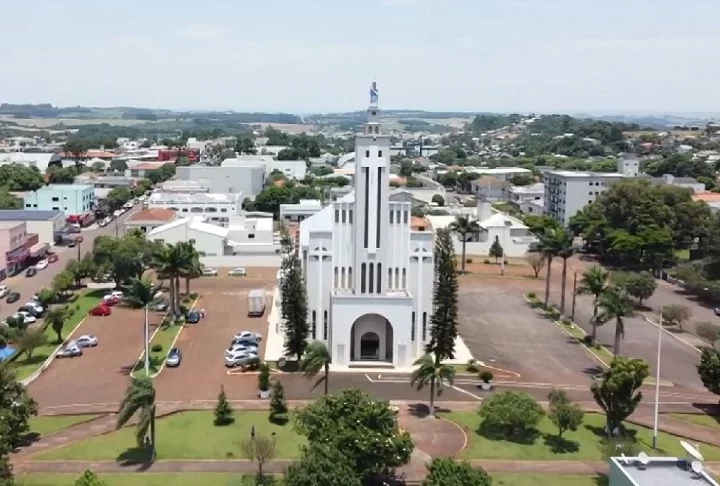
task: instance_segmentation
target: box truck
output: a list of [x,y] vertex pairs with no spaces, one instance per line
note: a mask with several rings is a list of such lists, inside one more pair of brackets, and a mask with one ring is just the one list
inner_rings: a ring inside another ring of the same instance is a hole
[[248,297],[248,316],[263,316],[265,309],[265,291],[262,289],[254,289],[249,292]]

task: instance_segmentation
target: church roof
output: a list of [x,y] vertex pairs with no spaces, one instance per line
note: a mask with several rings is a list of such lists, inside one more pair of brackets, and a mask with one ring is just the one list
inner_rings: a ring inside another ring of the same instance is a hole
[[480,227],[500,227],[507,226],[511,228],[526,228],[528,227],[518,220],[507,215],[502,213],[496,213],[484,220],[479,222]]

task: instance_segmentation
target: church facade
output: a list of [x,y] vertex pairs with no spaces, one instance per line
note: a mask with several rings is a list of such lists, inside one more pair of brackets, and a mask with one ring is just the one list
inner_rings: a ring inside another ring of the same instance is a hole
[[370,91],[370,103],[363,131],[355,137],[355,190],[299,224],[299,251],[307,289],[310,339],[324,341],[332,354],[332,364],[340,366],[369,361],[384,362],[400,367],[411,366],[413,361],[424,354],[424,347],[430,339],[430,322],[434,276],[434,235],[432,231],[412,231],[411,226],[411,203],[390,195],[389,177],[390,163],[390,137],[383,133],[379,122],[378,91],[374,82]]

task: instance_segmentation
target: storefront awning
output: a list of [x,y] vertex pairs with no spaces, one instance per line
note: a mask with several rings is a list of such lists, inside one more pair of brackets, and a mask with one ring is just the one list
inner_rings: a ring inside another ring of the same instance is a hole
[[47,243],[37,243],[30,248],[30,256],[33,257],[37,257],[44,256],[47,252],[51,246]]

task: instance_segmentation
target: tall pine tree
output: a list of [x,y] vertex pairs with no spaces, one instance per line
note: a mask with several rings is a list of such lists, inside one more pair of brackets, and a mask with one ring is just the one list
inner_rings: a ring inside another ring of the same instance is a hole
[[309,333],[309,326],[307,320],[307,298],[304,279],[299,260],[294,252],[290,252],[283,266],[283,273],[281,287],[281,314],[284,322],[285,338],[285,353],[291,356],[296,356],[299,361],[305,350]]
[[426,352],[434,355],[437,364],[445,360],[454,358],[455,346],[455,341],[458,335],[457,327],[458,315],[458,281],[456,265],[456,256],[451,232],[445,229],[441,229],[436,232],[435,249],[435,275],[433,301],[434,313],[431,318],[430,341],[426,347]]

